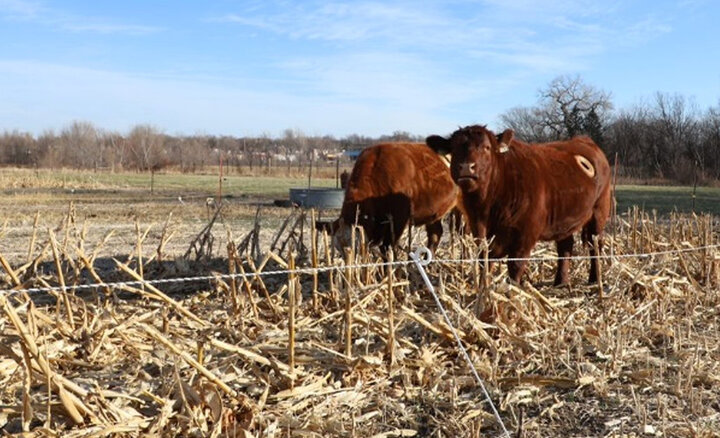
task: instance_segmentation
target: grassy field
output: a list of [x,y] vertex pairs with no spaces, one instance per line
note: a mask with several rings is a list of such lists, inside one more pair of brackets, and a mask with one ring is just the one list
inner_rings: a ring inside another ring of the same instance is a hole
[[[656,186],[622,185],[617,187],[616,199],[618,213],[622,213],[636,205],[648,212],[656,210],[661,216],[676,210],[680,212],[693,212],[693,188],[684,186]],[[698,187],[694,199],[694,212],[701,213],[720,214],[720,188],[714,187]]]
[[[0,174],[0,184],[6,195],[29,196],[41,203],[45,200],[49,202],[87,201],[95,198],[114,199],[127,202],[150,199],[151,185],[151,175],[146,173],[126,172],[119,173],[66,170],[1,169]],[[247,176],[238,174],[236,168],[224,177],[222,187],[223,195],[232,199],[266,200],[287,198],[290,187],[307,187],[307,176],[293,171],[290,176],[285,176],[286,169],[277,170],[274,174],[266,174],[256,168],[253,175]],[[674,211],[693,212],[693,187],[672,186],[618,185],[616,195],[618,206],[617,211],[621,214],[636,205],[649,212],[655,210],[662,216]],[[175,199],[179,196],[202,197],[214,196],[218,193],[219,179],[216,169],[211,169],[206,173],[185,174],[181,173],[157,173],[154,178],[153,197]],[[694,212],[720,214],[720,187],[698,187],[694,201]],[[312,178],[312,185],[322,187],[336,187],[336,182],[330,170],[324,169],[319,172],[324,176]],[[243,173],[251,174],[247,168]]]
[[[29,192],[46,189],[63,190],[67,192],[78,192],[129,191],[147,194],[153,193],[159,195],[196,195],[211,196],[218,193],[219,185],[219,177],[217,173],[155,173],[154,180],[149,173],[126,172],[97,172],[70,170],[56,170],[42,169],[37,171],[26,169],[1,169],[0,174],[0,186],[7,191],[19,192],[26,188]],[[252,174],[248,171],[246,176],[232,172],[223,177],[222,190],[224,195],[235,197],[247,196],[269,198],[287,196],[289,187],[307,187],[308,177],[294,172],[291,176],[279,175]],[[323,177],[312,177],[312,186],[335,187],[336,183],[334,178],[328,177],[326,170]]]
[[[206,204],[206,198],[217,196],[219,180],[216,168],[202,173],[163,172],[155,175],[151,194],[151,174],[135,172],[99,172],[67,170],[0,169],[0,201],[1,229],[0,252],[13,261],[26,253],[16,249],[18,242],[24,244],[31,239],[37,214],[38,229],[59,228],[72,207],[75,222],[89,224],[88,240],[99,239],[111,230],[116,230],[118,234],[108,242],[107,255],[132,251],[132,243],[127,236],[135,233],[135,226],[157,229],[170,219],[177,233],[167,249],[174,255],[182,254],[187,248],[188,243],[206,224],[213,212]],[[238,237],[249,231],[253,226],[258,208],[261,204],[260,219],[268,233],[280,226],[292,210],[272,207],[272,199],[288,199],[290,187],[307,187],[307,176],[296,171],[285,177],[286,169],[275,170],[277,174],[266,174],[266,168],[244,169],[241,176],[235,168],[223,178],[222,188],[224,209],[220,223]],[[660,218],[673,211],[692,212],[692,187],[622,185],[617,187],[618,215],[624,215],[635,205],[651,214],[655,210]],[[720,188],[698,187],[695,199],[695,212],[720,215]],[[314,186],[335,187],[334,169],[315,169]],[[217,248],[223,248],[229,237],[224,233],[218,233]],[[318,212],[321,220],[336,216],[335,211]]]

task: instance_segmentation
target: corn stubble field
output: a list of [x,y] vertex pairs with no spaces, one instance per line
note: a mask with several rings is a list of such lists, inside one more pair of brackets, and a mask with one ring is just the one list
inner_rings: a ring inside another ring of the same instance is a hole
[[[334,252],[327,237],[314,231],[311,211],[248,206],[229,199],[219,210],[201,198],[178,201],[176,196],[138,200],[137,194],[75,194],[70,198],[40,190],[32,195],[8,194],[0,204],[5,218],[0,241],[2,289],[52,288],[37,292],[3,292],[0,298],[0,432],[36,436],[425,437],[502,436],[502,430],[415,265],[408,261],[408,251],[425,241],[422,231],[403,238],[391,267],[373,251]],[[552,288],[554,245],[539,244],[523,285],[508,284],[504,264],[494,263],[485,277],[484,251],[462,235],[447,235],[426,270],[510,435],[526,437],[587,436],[659,436],[720,437],[720,337],[718,323],[720,292],[720,255],[715,217],[675,214],[660,217],[635,208],[618,215],[607,229],[601,290],[585,284],[589,261],[573,262],[571,287]],[[295,267],[320,269],[296,274],[274,273]],[[105,282],[111,286],[75,289],[70,286]],[[196,278],[165,283],[158,279]]]

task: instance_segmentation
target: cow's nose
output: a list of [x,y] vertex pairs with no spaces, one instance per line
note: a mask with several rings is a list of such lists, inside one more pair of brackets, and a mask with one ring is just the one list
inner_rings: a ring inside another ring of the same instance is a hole
[[459,177],[475,177],[475,168],[476,166],[474,162],[469,162],[471,163],[461,163],[460,166],[459,173]]

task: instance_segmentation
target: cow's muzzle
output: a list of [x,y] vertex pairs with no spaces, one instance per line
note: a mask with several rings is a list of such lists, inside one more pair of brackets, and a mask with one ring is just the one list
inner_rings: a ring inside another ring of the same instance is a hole
[[467,179],[477,179],[477,175],[475,171],[476,169],[476,165],[473,161],[468,163],[461,163],[459,167],[458,176],[458,180]]

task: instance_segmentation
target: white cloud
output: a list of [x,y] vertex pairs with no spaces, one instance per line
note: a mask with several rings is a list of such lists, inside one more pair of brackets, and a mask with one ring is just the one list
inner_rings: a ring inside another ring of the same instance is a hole
[[284,5],[279,11],[274,8],[260,11],[254,9],[218,17],[214,21],[234,23],[270,32],[290,38],[345,43],[358,43],[381,41],[385,44],[408,47],[437,46],[447,41],[466,45],[489,37],[490,30],[481,25],[459,21],[446,14],[442,8],[427,7],[419,8],[415,4],[395,5],[373,2],[332,3],[320,2],[316,4]]
[[20,21],[75,32],[82,32],[102,34],[144,35],[161,31],[161,27],[119,23],[113,22],[108,19],[67,13],[61,10],[48,7],[39,2],[24,0],[0,0],[0,17],[9,20]]
[[622,35],[623,39],[617,42],[627,45],[634,46],[648,41],[663,34],[670,33],[672,30],[672,26],[666,22],[656,19],[652,17],[648,17],[629,26]]
[[330,45],[328,49],[341,48],[345,51],[363,51],[369,46],[386,47],[389,53],[404,51],[436,59],[457,59],[480,56],[510,68],[522,68],[544,73],[554,71],[558,74],[579,70],[587,65],[587,56],[598,54],[616,45],[636,44],[668,31],[669,27],[649,17],[633,22],[608,18],[622,4],[617,2],[599,4],[594,1],[483,0],[424,4],[421,9],[413,3],[347,2],[317,2],[278,5],[268,1],[265,7],[249,9],[224,16],[216,20],[237,24],[295,40],[322,41]]
[[152,26],[131,25],[117,24],[110,24],[101,22],[79,23],[69,22],[62,25],[64,29],[76,32],[86,32],[102,34],[113,34],[138,35],[144,35],[161,31],[163,28]]
[[36,1],[16,0],[0,0],[0,16],[2,16],[13,19],[29,19],[35,17],[45,9]]

